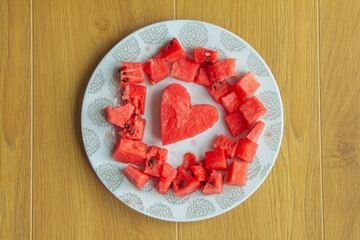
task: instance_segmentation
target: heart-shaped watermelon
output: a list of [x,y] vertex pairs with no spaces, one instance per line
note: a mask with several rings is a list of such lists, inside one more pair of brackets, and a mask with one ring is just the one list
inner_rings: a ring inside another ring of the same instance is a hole
[[212,127],[217,121],[219,117],[217,109],[213,105],[202,104],[191,106],[191,101],[190,96],[185,87],[175,83],[168,86],[163,92],[161,104],[161,131],[162,145],[168,145],[197,135]]

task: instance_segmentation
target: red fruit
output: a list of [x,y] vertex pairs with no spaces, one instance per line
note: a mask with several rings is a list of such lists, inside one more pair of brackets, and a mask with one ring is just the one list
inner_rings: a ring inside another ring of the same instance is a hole
[[200,67],[198,73],[199,74],[195,77],[194,82],[195,83],[202,85],[206,87],[210,87],[212,85],[212,81],[210,80],[208,72],[207,67]]
[[188,59],[180,59],[175,62],[174,63],[172,68],[171,75],[172,76],[180,80],[187,82],[193,82],[196,74],[196,72],[200,65],[192,60]]
[[218,103],[220,103],[221,99],[225,96],[229,94],[232,90],[232,88],[230,84],[225,80],[221,81],[218,81],[213,83],[211,87],[207,89],[210,94],[214,100]]
[[150,59],[143,65],[143,68],[144,72],[148,74],[150,79],[151,84],[153,84],[153,85],[162,80],[166,78],[170,72],[169,68],[168,67],[162,58],[158,57],[154,57],[156,58]]
[[247,136],[248,139],[254,142],[258,142],[257,141],[259,138],[265,126],[265,123],[261,121],[257,121],[259,122],[256,122],[252,129],[250,131]]
[[240,106],[242,105],[243,101],[239,99],[236,93],[234,92],[232,92],[227,95],[221,98],[221,103],[224,108],[225,109],[227,113],[231,113],[239,109]]
[[146,92],[146,88],[145,86],[137,85],[128,85],[127,87],[126,85],[123,94],[122,99],[127,101],[127,102],[132,104],[135,108],[135,113],[138,114],[143,115],[144,113],[145,106]]
[[216,51],[211,50],[203,48],[197,47],[194,50],[194,52],[195,62],[200,63],[213,63],[217,62],[218,56],[218,52]]
[[129,120],[133,113],[135,108],[134,107],[132,104],[128,103],[119,107],[113,108],[110,106],[109,106],[105,109],[107,117],[108,122],[109,122],[115,125],[123,128],[126,122]]
[[230,185],[245,186],[246,186],[247,176],[247,172],[248,166],[246,163],[238,161],[237,162],[236,160],[231,163],[228,175],[226,182],[226,184]]
[[232,113],[228,115],[225,117],[225,121],[226,121],[230,131],[233,137],[234,137],[240,134],[241,132],[250,127],[250,126],[239,110],[237,110]]
[[213,64],[208,66],[209,75],[211,80],[214,81],[220,81],[225,79],[236,75],[236,73],[234,70],[236,63],[236,59],[228,59]]
[[121,63],[120,74],[120,78],[119,76],[121,86],[123,86],[140,83],[144,82],[144,75],[142,71],[142,67],[141,63],[137,62],[123,62]]
[[243,100],[247,98],[253,94],[256,89],[260,86],[259,82],[258,82],[253,74],[249,71],[234,85],[234,90],[238,95],[241,100]]
[[164,91],[161,104],[161,131],[162,145],[165,145],[177,142],[198,135],[214,125],[219,117],[218,111],[214,106],[202,104],[200,105],[191,106],[191,101],[190,96],[186,90],[182,85],[174,83],[168,86]]
[[186,57],[186,55],[184,50],[181,46],[176,38],[172,38],[165,46],[160,49],[161,54],[161,58],[166,62],[173,62],[175,61]]
[[141,118],[139,115],[135,115],[137,116],[133,116],[128,120],[124,126],[124,128],[118,133],[123,137],[125,137],[133,140],[137,140],[142,141],[144,133],[146,122],[146,120]]
[[217,170],[226,170],[227,168],[227,163],[224,150],[220,149],[218,150],[205,152],[205,156],[206,168],[208,170],[216,169]]
[[160,176],[159,189],[159,193],[162,194],[167,194],[168,191],[173,181],[176,177],[177,173],[177,170],[167,163],[165,163],[162,168]]
[[125,163],[131,163],[137,165],[139,165],[146,157],[147,146],[145,143],[137,141],[133,141],[129,139],[125,138],[121,138],[119,142],[115,145],[113,153],[113,158],[118,161]]
[[199,165],[193,165],[195,166],[191,166],[191,168],[190,168],[194,176],[197,180],[201,182],[202,181],[206,181],[208,178],[206,170],[203,166]]
[[247,101],[241,105],[239,109],[242,114],[248,123],[250,125],[256,121],[259,117],[266,113],[267,110],[255,96],[253,96]]
[[223,149],[227,158],[233,158],[234,156],[237,144],[238,143],[234,140],[227,137],[223,135],[220,135],[217,139],[213,146],[217,149]]
[[249,140],[250,139],[239,139],[237,147],[235,152],[235,156],[241,160],[251,163],[252,162],[257,150],[258,146],[258,144]]
[[181,165],[176,169],[180,172],[182,170],[190,170],[190,167],[196,164],[196,155],[190,152],[189,152],[184,155],[182,165]]
[[151,177],[147,175],[142,172],[138,169],[132,166],[133,165],[129,165],[125,168],[124,172],[124,176],[133,184],[140,190],[146,183],[150,178]]
[[199,181],[198,181],[188,173],[184,170],[181,170],[183,171],[179,172],[173,182],[173,186],[175,193],[176,196],[182,197],[190,194],[200,189],[201,187],[201,185]]
[[199,160],[198,165],[203,167],[204,169],[206,167],[205,160],[206,159],[204,159],[200,161]]
[[145,168],[144,172],[147,174],[157,177],[160,177],[161,170],[164,164],[166,163],[168,150],[154,146],[151,146],[146,156]]
[[209,195],[222,193],[223,189],[223,184],[224,180],[223,175],[215,170],[212,170],[207,182],[203,190],[203,194],[205,195]]

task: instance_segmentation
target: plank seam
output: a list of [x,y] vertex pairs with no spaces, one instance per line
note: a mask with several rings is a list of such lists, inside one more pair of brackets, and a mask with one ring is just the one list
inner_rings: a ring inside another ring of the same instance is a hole
[[30,35],[31,33],[30,42],[30,71],[31,85],[30,90],[31,88],[30,99],[31,97],[30,104],[31,117],[30,120],[30,173],[30,214],[29,225],[30,223],[29,239],[32,240],[33,214],[33,145],[34,137],[33,139],[34,130],[33,132],[34,124],[33,126],[34,120],[34,105],[33,107],[34,102],[34,98],[33,94],[34,90],[34,82],[33,78],[34,74],[34,57],[33,50],[34,52],[33,45],[34,40],[33,25],[33,0],[31,0],[30,3]]

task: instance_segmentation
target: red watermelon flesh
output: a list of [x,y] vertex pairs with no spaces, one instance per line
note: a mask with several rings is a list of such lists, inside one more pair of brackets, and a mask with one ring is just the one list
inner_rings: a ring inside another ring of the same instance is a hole
[[161,131],[162,145],[166,145],[180,141],[197,135],[203,132],[215,124],[219,117],[218,111],[214,106],[202,104],[191,106],[191,101],[190,96],[186,90],[182,85],[174,83],[168,86],[163,92],[161,104]]
[[228,166],[227,167],[227,163],[224,150],[220,149],[219,149],[215,151],[209,151],[205,152],[205,157],[206,169],[209,170],[215,169],[218,170],[226,170]]
[[225,120],[233,137],[234,137],[240,134],[241,132],[250,127],[250,126],[242,114],[239,110],[236,110],[236,111],[232,113],[227,115],[225,118]]
[[173,62],[180,59],[185,58],[186,56],[185,52],[176,38],[172,38],[165,46],[160,49],[161,58],[166,62]]
[[147,146],[144,142],[135,141],[125,138],[121,138],[119,142],[115,145],[113,152],[113,158],[118,161],[125,163],[131,163],[137,165],[138,165],[146,158]]
[[205,168],[205,159],[204,159],[200,161],[199,161],[197,165],[201,166]]
[[240,99],[239,98],[235,92],[232,92],[227,95],[221,98],[221,103],[224,108],[225,109],[227,113],[231,113],[239,109],[239,108],[242,104],[244,102]]
[[220,135],[217,139],[213,146],[217,149],[223,149],[225,153],[226,157],[230,159],[234,157],[235,151],[237,146],[237,142],[234,140],[227,137],[223,135]]
[[228,59],[213,64],[208,66],[209,75],[211,80],[214,81],[220,81],[225,79],[236,75],[236,73],[234,70],[236,63],[236,59]]
[[124,126],[124,128],[118,133],[123,137],[125,137],[133,140],[137,140],[142,141],[144,133],[146,122],[146,120],[141,118],[139,115],[134,115],[136,116],[133,116],[128,120]]
[[248,139],[239,139],[237,147],[235,152],[235,156],[241,160],[251,163],[253,160],[253,159],[255,156],[258,146],[258,144]]
[[218,103],[220,103],[221,99],[225,96],[229,94],[232,90],[232,86],[225,80],[221,81],[217,81],[213,83],[211,87],[207,89],[210,94],[214,100]]
[[207,67],[200,67],[198,73],[198,74],[194,79],[194,83],[196,83],[202,85],[206,87],[210,87],[212,85],[212,81],[211,81],[209,76]]
[[133,184],[140,190],[146,183],[150,178],[151,177],[147,175],[142,172],[138,169],[131,165],[129,165],[125,168],[124,172],[124,176]]
[[206,181],[208,178],[206,170],[203,166],[199,165],[193,165],[195,166],[191,166],[191,168],[190,168],[194,176],[197,180],[201,182],[202,181]]
[[190,170],[191,166],[195,165],[196,163],[196,155],[193,153],[189,152],[185,154],[183,158],[183,162],[182,165],[180,165],[177,169],[179,172],[183,170]]
[[254,142],[258,142],[257,141],[259,138],[265,126],[265,123],[261,121],[257,121],[259,122],[256,122],[252,129],[250,131],[247,136],[248,139]]
[[168,150],[154,146],[151,146],[146,156],[145,168],[144,172],[149,175],[151,175],[156,177],[160,177],[161,170],[164,164],[166,163]]
[[182,197],[190,194],[200,189],[201,187],[201,183],[184,170],[180,171],[182,172],[179,172],[173,182],[173,186],[175,193],[176,196]]
[[246,163],[234,160],[231,164],[226,182],[226,184],[230,185],[245,186],[246,186],[248,164],[246,164]]
[[224,181],[223,175],[219,172],[215,170],[212,170],[207,182],[203,190],[203,194],[205,195],[209,195],[222,193],[223,189],[223,185]]
[[216,51],[211,50],[199,47],[196,47],[194,50],[194,54],[195,62],[200,63],[213,63],[217,62],[218,56],[218,52]]
[[168,191],[177,174],[177,170],[167,163],[165,163],[162,168],[160,176],[159,189],[159,193],[162,194],[167,194]]
[[146,95],[146,88],[145,86],[137,85],[128,85],[126,86],[125,86],[123,94],[122,99],[125,100],[130,103],[135,107],[135,113],[138,114],[142,115],[144,114]]
[[241,105],[239,109],[242,114],[248,123],[250,125],[256,121],[259,117],[266,113],[267,110],[255,96],[251,97],[251,98]]
[[140,83],[144,82],[144,75],[142,69],[142,64],[139,62],[123,62],[121,63],[120,74],[120,85],[123,86]]
[[133,113],[135,108],[134,107],[132,104],[128,103],[126,103],[126,104],[119,107],[113,108],[110,106],[108,106],[105,110],[107,117],[107,121],[113,124],[122,128],[124,127],[125,123],[129,120]]
[[245,99],[252,95],[256,89],[260,86],[259,82],[258,82],[253,74],[249,71],[234,85],[234,89],[238,95],[241,100]]
[[148,74],[150,79],[151,84],[153,84],[153,85],[162,80],[166,78],[170,72],[170,71],[163,59],[157,56],[157,57],[148,60],[143,66],[143,68],[144,72]]
[[196,72],[200,65],[192,60],[188,59],[180,59],[175,62],[174,63],[172,67],[171,76],[172,76],[180,80],[187,82],[193,82],[196,74]]

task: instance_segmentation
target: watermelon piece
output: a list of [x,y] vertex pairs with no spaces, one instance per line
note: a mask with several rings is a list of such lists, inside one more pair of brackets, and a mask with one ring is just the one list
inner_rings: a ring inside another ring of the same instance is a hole
[[250,126],[244,117],[239,110],[237,110],[232,113],[227,115],[225,118],[225,120],[233,137],[234,137],[240,134],[241,132],[250,127]]
[[212,85],[212,81],[210,79],[208,72],[207,67],[200,67],[198,73],[198,74],[194,79],[194,83],[196,83],[202,85],[206,87],[210,87]]
[[226,182],[226,184],[230,185],[245,186],[246,186],[248,164],[246,164],[246,163],[234,160],[231,164],[230,167]]
[[145,168],[144,172],[149,175],[157,177],[160,177],[161,170],[164,164],[166,163],[168,150],[154,146],[151,146],[146,156]]
[[153,85],[162,80],[166,78],[170,72],[169,68],[168,67],[162,58],[158,57],[154,57],[156,58],[150,59],[143,65],[143,69],[145,73],[147,73],[150,79],[150,83]]
[[267,110],[255,96],[251,97],[251,98],[241,105],[239,109],[242,114],[248,123],[250,125],[256,121],[259,117],[266,113]]
[[234,90],[237,94],[242,101],[252,95],[255,91],[260,85],[260,84],[256,79],[254,75],[249,71],[242,77],[239,80],[234,86]]
[[141,118],[139,115],[134,115],[136,116],[133,116],[125,123],[124,128],[118,133],[123,137],[125,137],[133,140],[137,140],[142,141],[144,133],[146,122],[146,120]]
[[196,74],[196,72],[200,65],[192,60],[188,59],[180,59],[175,62],[174,63],[172,67],[171,76],[172,76],[180,80],[187,82],[193,82]]
[[223,149],[219,149],[215,151],[209,151],[205,152],[205,157],[206,169],[209,170],[215,169],[218,170],[225,170],[228,168],[224,150]]
[[151,177],[142,172],[138,169],[131,165],[129,165],[125,168],[124,172],[124,176],[141,191],[142,188],[150,178]]
[[215,143],[212,145],[217,149],[223,149],[227,158],[231,158],[230,159],[234,157],[235,151],[237,146],[237,142],[234,140],[227,137],[223,135],[220,135],[217,139]]
[[259,138],[265,126],[265,123],[261,121],[257,121],[259,122],[256,122],[252,129],[250,131],[247,136],[248,139],[254,142],[258,142],[257,141]]
[[206,166],[205,159],[204,159],[200,161],[199,161],[197,165],[202,166],[204,169]]
[[119,79],[120,81],[120,85],[123,86],[134,84],[143,83],[144,81],[144,75],[142,69],[142,64],[139,62],[122,62],[121,65],[120,71],[120,75]]
[[190,170],[191,166],[192,166],[196,164],[196,155],[190,152],[189,152],[184,155],[182,165],[180,165],[177,169],[179,172],[183,170]]
[[228,114],[233,112],[239,109],[239,108],[243,103],[243,101],[239,98],[235,92],[232,92],[227,95],[221,98],[221,103],[224,108]]
[[190,96],[186,90],[182,85],[174,83],[166,87],[162,96],[161,107],[161,133],[162,145],[165,145],[177,142],[194,136],[203,132],[215,124],[219,117],[218,111],[214,106],[202,104],[193,106],[191,106],[191,101]]
[[126,104],[119,107],[113,108],[110,106],[108,106],[105,110],[107,117],[107,121],[113,124],[122,128],[123,128],[127,121],[129,120],[133,113],[135,108],[134,107],[132,104],[128,103],[126,103]]
[[217,62],[218,56],[218,52],[216,51],[211,50],[199,47],[196,47],[194,50],[194,54],[195,62],[200,63],[213,63]]
[[176,38],[172,38],[165,46],[160,49],[161,58],[166,62],[173,62],[186,57],[185,51],[184,50]]
[[218,81],[213,83],[211,87],[207,89],[210,94],[214,100],[218,103],[220,103],[221,99],[225,96],[229,94],[232,90],[232,86],[225,80],[221,81]]
[[235,152],[235,156],[241,160],[251,163],[253,160],[255,156],[258,146],[258,144],[248,139],[239,139],[237,147]]
[[125,138],[121,138],[119,142],[115,145],[113,152],[113,158],[118,161],[125,163],[131,163],[137,165],[139,165],[146,157],[147,146],[144,142],[135,141]]
[[176,196],[183,197],[192,193],[200,189],[201,187],[201,183],[193,177],[189,173],[184,170],[180,171],[182,172],[179,172],[173,182],[173,186],[175,193]]
[[206,181],[208,178],[206,170],[203,166],[199,165],[193,165],[195,166],[191,166],[191,168],[190,168],[194,176],[197,180],[201,182],[202,181]]
[[172,183],[176,177],[177,175],[177,170],[167,163],[165,163],[162,168],[160,176],[159,189],[160,190],[158,190],[160,194],[167,194],[168,191]]
[[219,172],[213,169],[203,190],[203,194],[206,195],[210,195],[222,193],[223,189],[223,185],[224,181],[223,175]]
[[208,66],[209,75],[211,80],[214,81],[221,81],[229,77],[235,76],[236,74],[236,72],[234,70],[236,63],[236,59],[228,59],[213,64]]
[[144,113],[145,108],[146,92],[146,86],[136,85],[129,85],[125,86],[122,97],[122,99],[127,101],[127,102],[132,104],[135,108],[135,113],[138,114],[143,115]]

